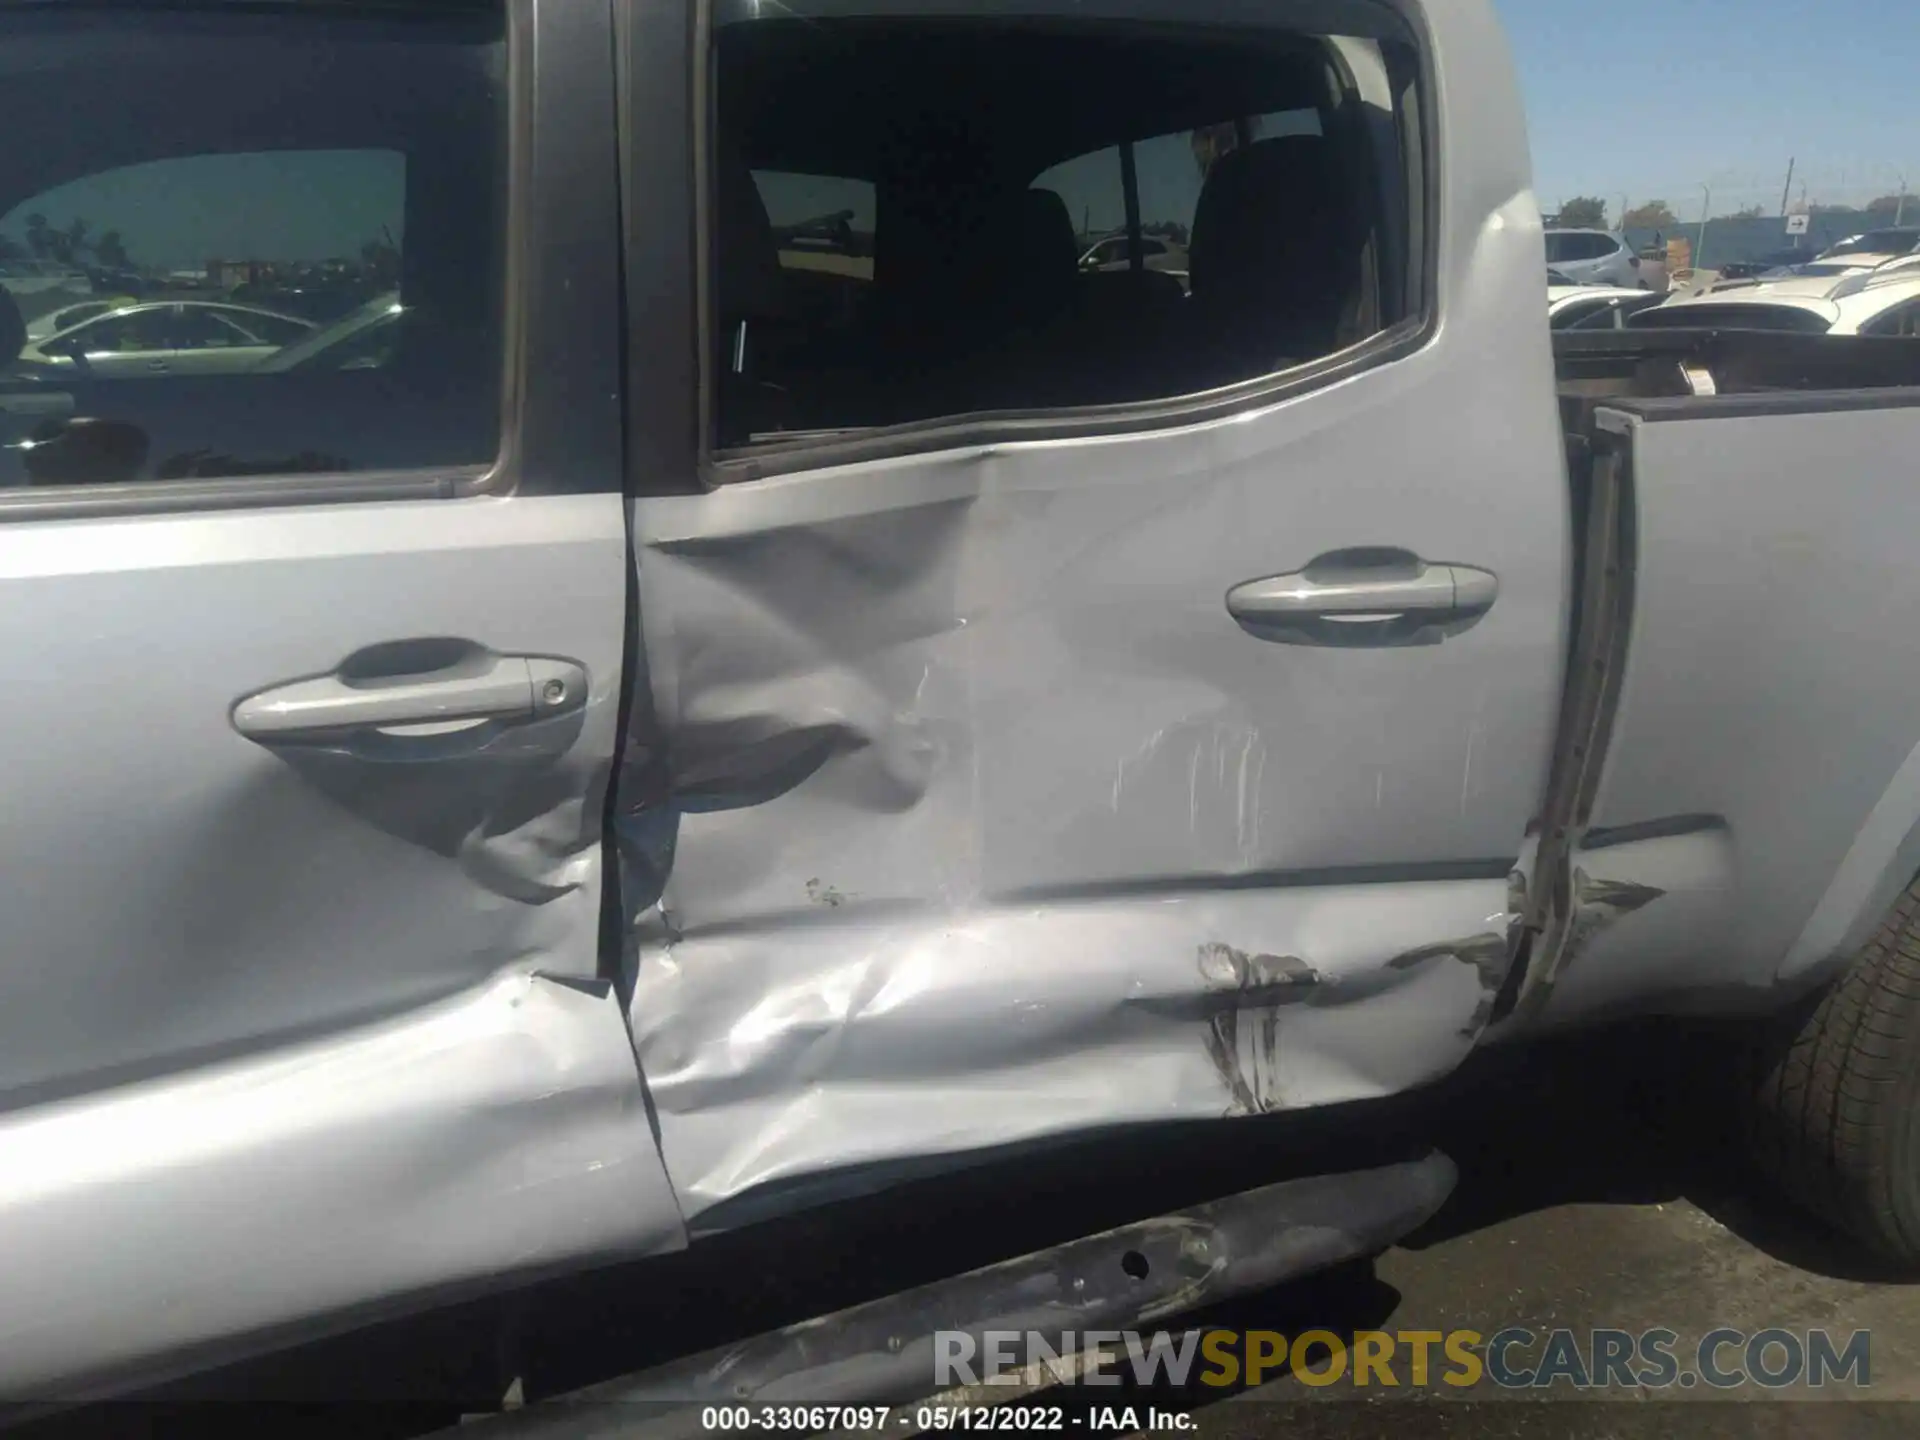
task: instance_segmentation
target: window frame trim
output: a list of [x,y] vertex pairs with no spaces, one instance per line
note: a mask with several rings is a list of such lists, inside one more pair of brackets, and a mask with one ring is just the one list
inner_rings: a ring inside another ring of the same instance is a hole
[[[693,71],[702,94],[695,108],[695,192],[700,411],[696,493],[764,479],[918,456],[961,452],[1012,443],[1089,439],[1151,433],[1217,421],[1290,400],[1419,353],[1438,335],[1441,183],[1437,76],[1432,35],[1417,0],[1364,0],[1398,19],[1415,54],[1420,153],[1400,155],[1403,168],[1417,164],[1421,215],[1410,217],[1410,259],[1417,260],[1418,313],[1331,355],[1211,390],[1112,405],[1004,410],[954,414],[840,435],[831,431],[729,447],[714,446],[713,377],[711,366],[711,160],[707,138],[713,131],[714,11],[732,0],[689,0],[695,10]],[[1210,24],[1224,30],[1301,32],[1264,9],[1256,15],[1229,4],[1223,13],[1188,16],[1166,0],[1148,0],[1147,9],[1169,11],[1180,24]],[[1097,20],[1103,18],[1052,0],[1040,11],[983,0],[972,11],[985,19],[1016,13],[1023,19]],[[825,0],[831,11],[898,13],[891,0]],[[1396,105],[1393,123],[1404,129],[1404,113]]]
[[[618,305],[592,284],[571,285],[581,270],[581,228],[571,211],[581,185],[613,188],[612,140],[604,173],[580,164],[560,197],[536,195],[536,152],[550,164],[560,144],[577,138],[599,104],[602,130],[612,128],[611,18],[606,8],[554,0],[503,0],[505,64],[505,182],[501,316],[503,374],[496,451],[489,463],[384,468],[308,474],[295,472],[200,480],[142,480],[120,485],[25,486],[0,488],[0,524],[63,519],[282,509],[323,505],[494,497],[547,492],[524,482],[545,466],[544,443],[529,447],[529,432],[564,433],[568,416],[557,413],[565,398],[528,387],[530,372],[558,352],[576,316],[598,310],[617,317]],[[605,92],[582,84],[579,67],[597,56],[592,39],[597,28],[608,73]],[[618,416],[614,417],[616,451],[595,488],[619,489]],[[550,250],[567,255],[566,276],[539,257]],[[617,283],[617,245],[609,236],[604,245]],[[572,31],[562,31],[554,19],[564,11]],[[617,333],[607,363],[618,366]]]

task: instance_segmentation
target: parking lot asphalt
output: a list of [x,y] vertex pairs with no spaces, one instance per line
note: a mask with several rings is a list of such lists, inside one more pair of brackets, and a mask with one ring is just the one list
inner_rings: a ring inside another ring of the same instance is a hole
[[692,1255],[567,1280],[381,1327],[182,1382],[129,1403],[95,1407],[29,1423],[21,1435],[167,1437],[226,1433],[307,1437],[424,1435],[496,1400],[510,1378],[532,1399],[1081,1234],[1341,1160],[1343,1151],[1411,1137],[1437,1144],[1460,1165],[1460,1186],[1431,1223],[1377,1260],[1238,1302],[1196,1322],[1274,1332],[1477,1332],[1523,1327],[1542,1341],[1508,1352],[1515,1364],[1538,1364],[1548,1332],[1673,1330],[1683,1362],[1711,1330],[1871,1333],[1869,1386],[1636,1386],[1581,1392],[1564,1380],[1543,1388],[1413,1386],[1401,1357],[1399,1387],[1311,1384],[1282,1368],[1257,1388],[1224,1393],[1197,1386],[1119,1397],[1184,1416],[1204,1440],[1289,1440],[1326,1435],[1793,1436],[1908,1435],[1920,1430],[1920,1284],[1908,1284],[1772,1198],[1743,1165],[1726,1083],[1730,1063],[1715,1039],[1639,1026],[1489,1058],[1443,1089],[1409,1104],[1323,1116],[1316,1128],[1263,1122],[1141,1138],[1125,1151],[1076,1152],[921,1182],[852,1216],[812,1216],[707,1243]]

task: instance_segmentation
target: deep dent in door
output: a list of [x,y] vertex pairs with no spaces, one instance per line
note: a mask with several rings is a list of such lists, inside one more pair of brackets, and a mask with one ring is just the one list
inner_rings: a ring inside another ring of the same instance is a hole
[[[1125,637],[1091,638],[1070,555],[1007,574],[1007,534],[1038,506],[1106,508],[1086,552],[1146,558],[1162,520],[1156,508],[1090,492],[1021,492],[991,449],[945,463],[926,497],[890,510],[811,511],[769,528],[763,482],[707,496],[638,501],[634,527],[654,715],[635,715],[623,764],[618,828],[629,933],[630,1018],[678,1196],[697,1229],[739,1223],[755,1205],[717,1207],[777,1181],[829,1194],[863,1172],[1094,1127],[1279,1111],[1391,1094],[1446,1074],[1478,1040],[1506,974],[1515,880],[1500,863],[1468,873],[1291,871],[1270,833],[1289,768],[1307,762],[1276,721],[1143,645],[1135,668],[1171,697],[1147,720],[1112,699],[1027,676],[1025,717],[1008,715],[1021,694],[986,680],[1045,647],[1125,646]],[[1085,790],[1049,791],[1033,750],[1040,743],[1118,756],[1098,813],[1062,814]],[[1117,830],[1135,804],[1163,817],[1184,866],[1155,873]],[[1038,878],[1008,861],[1036,851],[1035,829],[1074,848],[1072,874]],[[1044,740],[1017,732],[1027,782],[1009,786],[991,762],[1018,723],[1050,724]],[[1463,723],[1462,809],[1475,766],[1496,766]],[[692,826],[701,863],[673,868]]]

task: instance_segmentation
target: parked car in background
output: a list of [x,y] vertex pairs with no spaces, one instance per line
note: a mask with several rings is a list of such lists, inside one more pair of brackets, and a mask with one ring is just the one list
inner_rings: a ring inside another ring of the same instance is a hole
[[[1767,283],[1803,280],[1831,284],[1852,275],[1872,272],[1903,257],[1897,254],[1881,252],[1865,252],[1773,268],[1761,273],[1757,278]],[[1728,277],[1723,270],[1722,281],[1737,280],[1741,277]]]
[[1911,254],[1920,248],[1920,227],[1901,226],[1874,230],[1850,237],[1828,248],[1814,258],[1821,260],[1870,253],[1901,255]]
[[30,322],[27,327],[27,336],[30,344],[50,338],[58,333],[119,308],[137,303],[136,298],[129,296],[108,296],[59,308]]
[[1721,289],[1702,296],[1680,297],[1630,318],[1629,325],[1638,328],[1720,328],[1856,336],[1909,336],[1920,334],[1920,266],[1903,265],[1890,272],[1869,272],[1846,277],[1824,290],[1810,289],[1804,280],[1758,285],[1732,291]]
[[174,301],[141,303],[110,310],[23,348],[18,358],[24,366],[73,371],[97,377],[120,377],[153,374],[213,374],[245,371],[313,329],[311,322],[269,311],[212,302]]
[[333,324],[314,331],[262,360],[257,368],[266,373],[304,372],[382,368],[390,360],[402,317],[406,314],[396,290],[375,298]]
[[291,285],[247,284],[229,292],[227,298],[234,303],[299,318],[320,326],[325,326],[345,316],[372,298],[368,288],[342,285]]
[[1551,229],[1545,235],[1547,265],[1577,283],[1600,283],[1640,289],[1644,283],[1640,275],[1641,261],[1622,237],[1600,230],[1572,229]]
[[[1140,238],[1140,252],[1143,268],[1176,275],[1184,281],[1188,271],[1188,257],[1186,248],[1161,236],[1143,234]],[[1106,237],[1092,246],[1080,257],[1079,267],[1082,272],[1114,272],[1129,270],[1133,261],[1125,233]]]
[[1664,297],[1646,290],[1593,286],[1549,287],[1549,326],[1554,329],[1617,329],[1623,327],[1628,317],[1640,311],[1661,304]]
[[1803,247],[1778,249],[1746,260],[1729,261],[1719,266],[1718,273],[1723,280],[1750,279],[1772,272],[1791,271],[1812,262],[1815,257],[1811,251]]

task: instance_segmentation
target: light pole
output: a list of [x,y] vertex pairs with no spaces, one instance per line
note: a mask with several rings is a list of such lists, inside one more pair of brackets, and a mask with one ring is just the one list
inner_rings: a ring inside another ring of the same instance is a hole
[[1696,252],[1693,258],[1693,264],[1696,269],[1704,268],[1705,242],[1709,221],[1711,202],[1711,187],[1703,184],[1703,201],[1702,218]]

